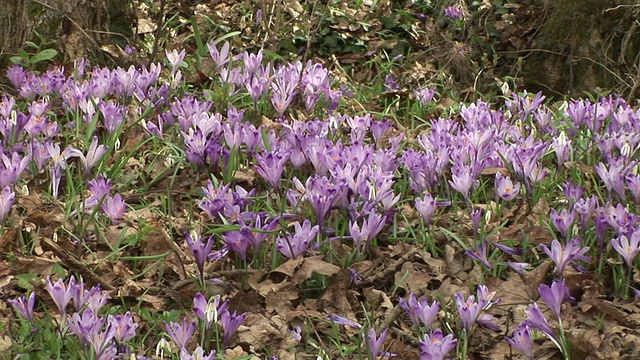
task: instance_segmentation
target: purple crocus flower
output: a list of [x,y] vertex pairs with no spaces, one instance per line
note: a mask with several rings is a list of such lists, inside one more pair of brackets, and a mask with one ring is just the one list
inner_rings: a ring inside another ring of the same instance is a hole
[[339,325],[348,326],[354,329],[362,329],[362,326],[358,324],[353,321],[335,314],[330,314],[324,319],[334,322],[334,323]]
[[413,92],[414,96],[418,101],[418,102],[421,106],[432,101],[434,94],[435,96],[436,89],[434,88],[421,88]]
[[532,337],[530,331],[529,326],[523,325],[514,331],[512,337],[505,337],[505,339],[511,346],[515,348],[521,352],[531,360],[535,359],[534,358]]
[[86,303],[87,308],[92,310],[96,314],[98,314],[100,309],[106,304],[109,298],[109,294],[105,291],[101,291],[99,286],[97,285],[89,290],[87,295],[85,305]]
[[501,243],[496,242],[492,242],[491,245],[510,255],[515,256],[520,256],[523,254],[523,250],[520,248],[521,249],[516,249],[514,248]]
[[384,86],[389,90],[400,90],[400,86],[397,82],[394,75],[390,74],[387,74],[384,81]]
[[85,176],[88,175],[91,168],[97,164],[107,151],[109,147],[105,145],[98,145],[98,137],[94,136],[91,143],[86,156],[82,156],[83,165]]
[[285,237],[277,237],[276,244],[278,249],[282,255],[290,259],[296,258],[297,257],[305,252],[308,246],[316,237],[319,231],[319,225],[311,226],[311,222],[306,218],[301,226],[299,222],[295,222],[294,225],[295,232],[293,235],[289,235]]
[[378,355],[382,352],[381,350],[388,333],[388,329],[383,330],[380,334],[380,336],[376,336],[375,329],[370,328],[368,331],[367,337],[365,341],[368,346],[368,351],[369,349],[368,355],[370,360],[374,360],[378,358]]
[[216,360],[216,351],[212,350],[208,355],[205,355],[204,349],[199,346],[190,354],[184,347],[180,351],[180,360]]
[[436,329],[435,331],[425,334],[424,339],[419,342],[420,351],[420,360],[444,360],[447,354],[456,347],[457,341],[451,333],[444,337],[441,329]]
[[410,293],[409,298],[406,302],[403,298],[399,298],[399,304],[401,308],[405,310],[415,326],[419,328],[421,326],[421,322],[429,331],[440,310],[440,303],[436,301],[429,305],[425,297],[417,298],[414,293]]
[[480,223],[482,219],[483,211],[480,207],[474,207],[470,214],[470,218],[473,226],[473,232],[474,234],[478,234],[480,227]]
[[603,162],[595,166],[595,170],[603,182],[609,194],[610,198],[613,190],[619,195],[620,199],[625,199],[625,191],[624,182],[625,176],[629,167],[624,164],[621,160],[609,162],[609,168]]
[[181,324],[173,322],[169,324],[165,322],[165,328],[167,332],[170,337],[179,348],[186,348],[195,330],[196,326],[195,321],[188,321],[187,318],[184,318]]
[[488,320],[490,320],[491,316],[480,318],[481,311],[488,309],[493,305],[501,301],[501,299],[493,300],[496,291],[491,292],[486,286],[480,285],[477,289],[477,302],[476,300],[476,296],[470,295],[465,302],[462,292],[458,292],[454,297],[463,328],[468,331],[477,320],[482,325],[486,327],[494,327]]
[[219,322],[221,313],[227,312],[229,301],[221,302],[221,297],[218,295],[211,298],[207,301],[204,295],[198,292],[194,298],[194,305],[193,310],[197,317],[205,323],[208,329],[212,324]]
[[219,73],[223,66],[227,64],[230,59],[229,52],[230,46],[228,42],[224,42],[220,50],[217,49],[215,42],[211,41],[207,45],[210,55],[215,65],[215,71]]
[[551,244],[551,250],[543,244],[540,245],[545,253],[553,260],[556,265],[556,273],[558,277],[561,277],[564,269],[568,264],[574,261],[591,261],[590,257],[584,255],[589,249],[589,247],[581,247],[582,239],[578,238],[574,238],[567,243],[565,247],[556,239],[553,240]]
[[531,303],[525,311],[525,319],[522,325],[527,326],[531,329],[537,330],[543,333],[559,347],[561,343],[560,339],[548,322],[541,311],[536,303]]
[[7,69],[6,74],[7,77],[13,85],[15,89],[20,89],[23,83],[26,78],[26,72],[24,68],[16,64],[14,64]]
[[552,140],[551,147],[554,151],[556,155],[558,166],[559,168],[563,166],[564,163],[570,159],[572,144],[571,139],[569,139],[564,131],[563,131]]
[[92,180],[88,181],[88,187],[92,194],[92,196],[99,200],[108,195],[111,189],[111,185],[112,183],[111,179],[105,179],[103,175],[99,175],[98,177]]
[[107,130],[109,134],[115,133],[119,128],[123,122],[124,114],[127,108],[121,105],[117,105],[114,101],[111,100],[107,101],[101,101],[99,104],[99,108],[103,116],[104,125]]
[[126,205],[122,199],[120,194],[116,194],[113,196],[106,196],[103,202],[101,207],[104,212],[109,218],[114,225],[119,223],[119,219],[120,219],[124,216],[126,209]]
[[84,345],[90,345],[102,328],[104,323],[104,319],[98,316],[90,309],[86,309],[81,313],[73,313],[71,317],[67,322],[70,331],[76,335]]
[[573,223],[575,219],[575,215],[576,215],[575,211],[567,211],[567,209],[562,209],[559,214],[555,209],[551,209],[551,220],[554,226],[560,233],[563,238],[567,236],[568,231]]
[[472,187],[474,182],[474,178],[472,177],[471,170],[467,167],[461,167],[457,174],[452,174],[452,180],[449,181],[450,186],[455,190],[459,192],[464,196],[465,200],[469,200],[469,193]]
[[614,249],[622,256],[630,270],[633,269],[633,263],[636,257],[640,251],[640,230],[637,230],[629,237],[622,235],[611,240],[611,244]]
[[25,170],[31,159],[30,155],[22,157],[17,153],[13,152],[10,157],[6,155],[0,151],[0,187],[4,188],[4,187],[15,184],[24,170]]
[[436,201],[435,200],[430,193],[426,193],[422,199],[418,198],[415,199],[415,205],[416,209],[422,216],[425,222],[425,225],[428,229],[431,221],[431,217],[437,207]]
[[520,183],[513,183],[510,177],[504,176],[499,172],[497,172],[495,178],[495,187],[497,195],[504,200],[508,201],[512,200],[517,196],[520,191],[521,186]]
[[225,246],[238,254],[242,260],[247,260],[247,250],[251,244],[249,239],[243,235],[240,231],[229,231],[222,236],[225,241]]
[[178,51],[174,49],[175,50],[170,51],[167,49],[165,49],[166,57],[170,64],[172,69],[171,72],[172,76],[176,73],[177,69],[180,65],[184,58],[186,54],[186,53],[185,49],[178,53]]
[[300,326],[296,326],[293,330],[288,330],[287,333],[292,339],[298,342],[302,340],[301,332],[302,330]]
[[568,181],[562,184],[563,191],[565,196],[571,204],[575,204],[582,196],[585,190],[584,186]]
[[530,263],[518,262],[506,262],[505,264],[511,268],[511,269],[520,274],[526,274],[526,269],[532,265]]
[[351,221],[349,229],[350,230],[350,234],[356,246],[359,247],[363,244],[366,244],[370,241],[377,236],[384,226],[387,216],[382,216],[372,211],[367,218],[363,219],[362,228],[358,225],[357,221]]
[[28,298],[24,296],[13,299],[9,299],[8,301],[20,315],[32,324],[34,317],[35,292],[31,292]]
[[573,206],[573,210],[579,215],[580,219],[580,225],[582,232],[587,230],[588,223],[598,204],[597,198],[596,196],[592,196],[588,198],[580,198],[576,200]]
[[199,272],[201,276],[204,276],[204,268],[205,264],[213,246],[215,238],[213,235],[209,237],[207,241],[203,242],[202,236],[199,236],[195,239],[188,233],[185,234],[185,239],[189,248],[191,251],[197,266]]
[[279,151],[275,152],[267,152],[264,154],[256,154],[254,155],[257,161],[256,170],[272,187],[273,189],[278,190],[285,164],[289,158],[289,152]]
[[640,175],[628,174],[627,174],[625,178],[627,185],[627,186],[631,193],[636,203],[640,203]]
[[452,19],[459,20],[463,18],[463,12],[461,8],[459,7],[453,6],[449,6],[451,7],[446,7],[443,11],[445,15],[446,16]]
[[283,117],[284,113],[293,100],[296,93],[297,86],[299,81],[302,68],[302,65],[299,61],[295,63],[280,67],[274,72],[274,78],[271,83],[272,93],[271,101],[279,117]]
[[12,190],[10,186],[5,186],[0,193],[0,222],[4,221],[10,211],[12,205],[13,205],[15,198],[15,194]]
[[540,296],[547,305],[553,312],[560,321],[561,317],[561,307],[564,302],[573,300],[570,294],[567,286],[564,279],[560,281],[554,280],[551,286],[545,284],[541,284],[538,288]]
[[228,346],[232,337],[235,333],[239,327],[244,321],[246,317],[247,313],[240,314],[239,316],[235,311],[231,314],[228,310],[221,313],[221,322],[223,330],[223,342],[225,346]]
[[63,318],[66,313],[66,308],[70,301],[71,301],[73,292],[76,285],[75,277],[71,276],[67,284],[64,283],[62,279],[58,279],[55,283],[51,283],[50,277],[47,277],[46,284],[46,289],[52,298],[58,309]]
[[117,349],[113,343],[115,332],[115,328],[107,327],[105,331],[89,334],[89,343],[94,351],[96,360],[106,360],[119,359]]
[[114,330],[114,339],[119,343],[123,343],[131,339],[136,335],[136,330],[139,324],[134,321],[130,312],[129,311],[122,315],[108,315],[107,322],[109,327],[112,327]]
[[487,255],[487,241],[484,237],[481,243],[475,250],[465,250],[465,254],[475,260],[481,263],[489,269],[493,269],[493,267],[488,259]]

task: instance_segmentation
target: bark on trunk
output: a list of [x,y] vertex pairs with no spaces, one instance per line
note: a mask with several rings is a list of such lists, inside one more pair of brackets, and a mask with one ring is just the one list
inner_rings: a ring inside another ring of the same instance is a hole
[[560,94],[579,95],[585,92],[601,92],[612,90],[631,98],[636,90],[633,85],[640,80],[636,74],[639,65],[638,54],[640,47],[640,36],[635,25],[639,11],[635,0],[554,0],[551,10],[536,39],[536,44],[526,60],[524,79],[529,89],[538,90],[554,95]]
[[15,55],[19,49],[23,47],[25,41],[34,39],[35,31],[41,33],[45,38],[57,42],[54,47],[61,52],[61,61],[65,63],[81,58],[89,59],[93,63],[101,63],[101,46],[112,42],[111,19],[126,23],[132,26],[132,20],[130,8],[130,1],[124,0],[0,0],[1,11],[0,12],[0,54],[7,56]]

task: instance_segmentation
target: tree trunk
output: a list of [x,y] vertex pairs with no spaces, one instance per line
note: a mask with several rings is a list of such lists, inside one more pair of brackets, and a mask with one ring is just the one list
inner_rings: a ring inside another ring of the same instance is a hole
[[580,95],[584,92],[596,93],[611,90],[631,98],[638,96],[636,83],[640,81],[638,69],[638,55],[640,48],[640,35],[635,23],[640,12],[636,0],[553,0],[549,14],[538,34],[531,55],[527,57],[524,69],[524,77],[529,89],[542,91],[552,95]]
[[[18,49],[23,47],[25,41],[31,40],[38,44],[35,32],[42,34],[44,39],[53,41],[56,45],[48,45],[62,52],[60,59],[64,64],[80,58],[85,58],[94,63],[102,63],[101,46],[113,42],[114,38],[111,31],[112,19],[120,22],[120,29],[123,22],[131,30],[132,22],[130,1],[124,0],[0,0],[0,5],[3,9],[0,13],[0,54],[7,56],[17,55]],[[130,36],[130,32],[124,35]]]

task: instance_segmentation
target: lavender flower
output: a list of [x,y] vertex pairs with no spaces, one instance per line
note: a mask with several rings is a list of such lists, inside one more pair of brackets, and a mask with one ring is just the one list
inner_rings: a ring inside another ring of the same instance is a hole
[[455,190],[459,192],[464,196],[465,200],[469,200],[469,193],[474,183],[474,179],[471,173],[471,169],[465,167],[461,167],[457,174],[452,174],[452,180],[449,181],[450,186]]
[[116,194],[113,196],[106,196],[103,202],[101,207],[104,212],[109,218],[114,225],[119,223],[119,219],[120,219],[125,215],[126,205],[122,199],[120,194]]
[[225,311],[221,313],[221,322],[223,330],[223,343],[228,346],[232,337],[235,333],[239,327],[244,321],[246,317],[246,313],[239,315],[235,312],[231,313],[229,311]]
[[430,330],[437,316],[440,309],[440,302],[434,301],[430,306],[424,297],[417,298],[414,293],[410,293],[409,298],[406,302],[403,298],[399,298],[399,304],[401,308],[405,310],[415,326],[419,328],[421,323],[429,330]]
[[425,225],[428,229],[431,221],[431,217],[437,207],[435,200],[430,193],[426,193],[422,199],[418,198],[415,199],[415,205],[416,209],[422,216],[425,222]]
[[568,264],[574,261],[590,261],[591,259],[584,254],[589,250],[589,247],[580,247],[582,243],[582,239],[578,238],[571,239],[564,248],[557,239],[552,240],[551,249],[550,249],[542,243],[541,246],[544,252],[553,260],[556,265],[556,273],[558,277],[561,277],[564,269]]
[[87,176],[92,167],[96,165],[108,150],[108,146],[104,145],[98,145],[98,137],[94,136],[91,143],[86,156],[82,156],[83,165],[84,169],[85,176]]
[[294,340],[298,342],[302,340],[301,332],[302,330],[300,326],[296,326],[293,330],[288,330],[287,332],[290,337]]
[[489,269],[493,269],[493,267],[488,259],[487,254],[487,241],[484,237],[481,243],[475,250],[465,250],[465,254],[475,260],[481,263]]
[[180,360],[216,360],[216,351],[212,350],[208,355],[205,355],[204,349],[199,346],[190,354],[184,347],[180,351]]
[[445,8],[443,11],[445,15],[446,16],[453,19],[458,20],[462,19],[463,17],[463,12],[461,8],[453,6],[452,6]]
[[300,222],[295,222],[294,225],[295,232],[293,235],[289,235],[285,237],[277,237],[276,244],[278,249],[282,255],[290,259],[296,258],[297,257],[305,252],[308,246],[316,237],[319,231],[319,226],[317,225],[311,227],[311,222],[306,218],[301,227]]
[[396,80],[394,75],[390,74],[387,74],[384,81],[384,86],[388,89],[394,91],[394,90],[398,90],[401,88],[400,87]]
[[365,341],[368,346],[368,350],[369,350],[368,354],[370,360],[374,360],[378,358],[378,355],[382,352],[381,349],[384,342],[388,333],[388,329],[383,330],[378,338],[374,329],[370,328],[367,335]]
[[350,230],[350,234],[356,246],[359,247],[363,244],[365,244],[372,240],[382,229],[384,225],[386,220],[386,216],[382,216],[372,211],[367,218],[363,220],[362,227],[360,227],[356,221],[351,221],[349,229]]
[[573,299],[570,294],[567,286],[564,280],[559,281],[555,280],[552,283],[551,287],[545,284],[540,284],[538,290],[540,295],[543,300],[547,305],[553,312],[560,321],[561,318],[561,307],[564,302],[568,301]]
[[481,311],[489,309],[492,305],[501,301],[501,299],[493,300],[496,291],[490,292],[486,286],[480,285],[477,289],[477,301],[475,295],[470,295],[465,302],[462,292],[458,292],[454,297],[463,328],[468,331],[477,320],[482,325],[486,327],[493,327],[493,325],[487,321],[491,319],[491,315],[480,318]]
[[185,239],[189,248],[191,251],[197,266],[199,272],[201,277],[205,276],[204,275],[204,268],[207,258],[211,252],[214,242],[215,238],[213,235],[209,237],[205,244],[203,241],[201,236],[197,236],[196,241],[190,234],[186,233],[185,235]]
[[525,325],[521,325],[518,329],[514,330],[512,337],[505,337],[505,339],[511,346],[515,348],[521,352],[531,360],[534,359],[532,338],[529,327]]
[[122,315],[108,315],[107,322],[108,322],[108,326],[114,329],[114,339],[119,343],[123,343],[131,339],[136,335],[136,331],[138,324],[134,321],[130,312],[129,311]]
[[637,230],[629,237],[622,235],[611,240],[611,244],[616,251],[622,256],[626,263],[629,269],[633,269],[633,263],[636,257],[640,251],[640,230]]
[[575,215],[576,215],[575,211],[568,212],[566,209],[562,209],[559,214],[555,209],[551,209],[551,220],[553,224],[563,237],[567,236],[568,231],[575,219]]
[[421,351],[420,356],[420,360],[443,360],[448,353],[456,347],[457,343],[457,339],[454,338],[452,334],[445,336],[444,337],[441,329],[436,329],[434,332],[425,334],[424,339],[418,343]]
[[497,172],[495,178],[495,184],[496,194],[504,200],[508,201],[512,200],[517,196],[520,191],[521,186],[519,182],[514,184],[508,176],[507,177],[503,176],[500,172]]
[[186,348],[194,332],[197,324],[193,321],[188,321],[185,317],[181,324],[173,322],[169,324],[165,322],[165,328],[167,332],[170,337],[179,348]]
[[620,199],[625,199],[625,193],[624,180],[628,167],[621,160],[609,162],[609,168],[602,162],[595,166],[595,170],[603,182],[607,190],[610,198],[613,191],[619,195]]
[[256,154],[254,155],[257,161],[256,170],[272,187],[273,189],[278,190],[285,164],[289,158],[289,152],[278,151],[276,152],[266,152],[266,154]]
[[211,41],[207,45],[210,55],[215,65],[215,71],[219,73],[223,66],[227,64],[230,60],[229,51],[230,46],[228,42],[225,42],[222,46],[220,50],[217,49],[215,42]]
[[12,205],[14,204],[15,194],[12,190],[10,186],[6,186],[0,193],[0,222],[4,221],[9,213]]
[[66,308],[70,301],[71,301],[73,292],[76,285],[76,280],[72,275],[66,285],[62,279],[58,279],[55,283],[51,284],[51,279],[47,276],[46,284],[46,288],[52,299],[58,308],[61,315],[66,314]]
[[435,96],[436,89],[434,88],[421,88],[419,89],[414,91],[414,96],[418,101],[418,102],[421,106],[432,101],[434,94]]
[[354,329],[362,329],[362,326],[358,324],[353,321],[343,317],[333,314],[329,314],[325,319],[333,322],[340,325],[347,326],[348,326]]
[[83,344],[90,345],[93,339],[95,339],[102,328],[104,323],[104,319],[98,316],[90,309],[86,309],[81,313],[73,313],[71,317],[67,322],[70,331],[77,336]]
[[8,302],[13,305],[16,311],[21,314],[21,316],[31,323],[33,322],[34,316],[35,292],[31,292],[28,298],[23,296],[15,299],[9,299]]
[[564,131],[562,131],[559,136],[556,137],[552,140],[551,147],[554,151],[556,155],[558,165],[559,169],[564,163],[570,159],[572,144],[571,139],[569,139]]
[[510,267],[511,269],[520,274],[526,274],[526,269],[532,265],[530,263],[518,262],[506,262],[506,265]]
[[531,303],[525,311],[525,319],[522,325],[527,326],[531,329],[537,330],[542,332],[560,348],[561,343],[560,339],[548,322],[541,311],[536,303]]
[[127,108],[121,105],[117,105],[114,101],[110,100],[106,102],[102,100],[98,106],[103,116],[104,125],[107,130],[109,134],[115,133],[120,127],[123,122],[125,112]]
[[247,260],[247,250],[251,244],[249,239],[243,235],[240,231],[229,231],[222,236],[225,241],[225,246],[238,254],[242,260]]
[[218,323],[221,314],[227,311],[228,306],[229,302],[228,300],[221,303],[221,298],[219,295],[213,297],[207,301],[204,295],[198,292],[194,298],[194,305],[193,309],[197,317],[204,322],[208,329],[213,323]]

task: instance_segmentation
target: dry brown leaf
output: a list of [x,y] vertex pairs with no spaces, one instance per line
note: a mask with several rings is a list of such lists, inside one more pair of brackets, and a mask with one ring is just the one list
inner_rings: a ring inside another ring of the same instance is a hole
[[324,261],[323,256],[305,257],[303,262],[295,273],[291,280],[293,284],[297,285],[311,277],[313,273],[316,273],[327,276],[332,276],[340,271],[340,267]]
[[298,294],[299,292],[292,283],[287,283],[287,285],[281,288],[277,291],[273,291],[266,294],[265,299],[265,306],[267,311],[271,313],[281,314],[285,314],[292,309],[292,305],[291,300],[298,299],[299,295]]
[[405,262],[402,266],[400,271],[396,272],[394,282],[395,285],[404,289],[410,292],[416,292],[421,289],[424,289],[431,280],[429,273],[423,269],[416,269],[415,264],[411,262]]

